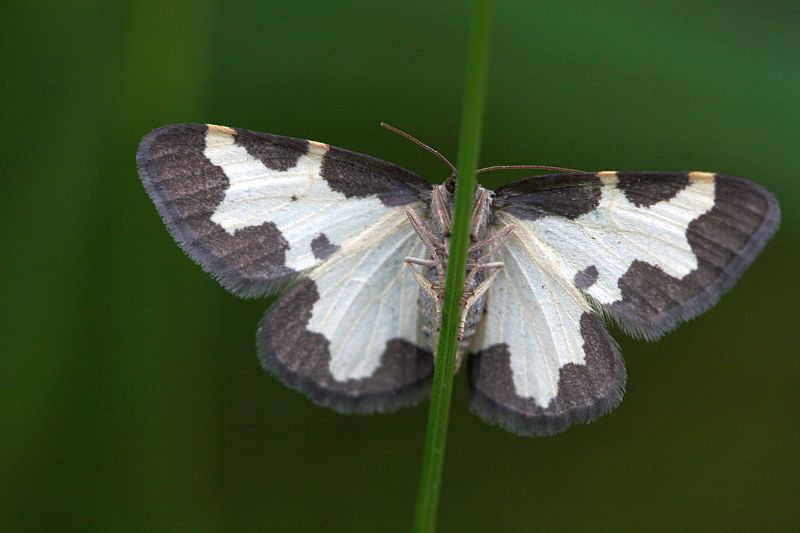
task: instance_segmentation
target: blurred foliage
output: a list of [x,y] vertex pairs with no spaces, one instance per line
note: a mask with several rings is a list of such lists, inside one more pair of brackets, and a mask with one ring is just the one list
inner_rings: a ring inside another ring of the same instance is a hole
[[[448,173],[433,157],[377,126],[381,120],[400,126],[454,158],[469,12],[463,2],[110,2],[98,1],[1,3],[0,8],[0,64],[4,124],[2,131],[0,343],[0,529],[192,531],[251,530],[405,531],[410,527],[427,409],[421,406],[387,416],[345,417],[315,406],[262,372],[255,357],[254,331],[268,301],[241,301],[228,294],[181,253],[171,240],[136,177],[134,157],[138,141],[149,129],[170,122],[210,122],[320,140],[388,159],[438,181]],[[467,413],[464,376],[457,376],[440,513],[441,531],[609,530],[780,530],[798,527],[800,482],[800,374],[797,297],[800,106],[800,5],[796,2],[519,2],[497,3],[482,164],[539,163],[590,169],[703,169],[750,177],[776,193],[784,211],[783,227],[757,262],[715,309],[652,345],[617,334],[630,371],[627,396],[621,407],[597,422],[545,439],[519,439]],[[483,181],[491,187],[513,177],[495,175]]]

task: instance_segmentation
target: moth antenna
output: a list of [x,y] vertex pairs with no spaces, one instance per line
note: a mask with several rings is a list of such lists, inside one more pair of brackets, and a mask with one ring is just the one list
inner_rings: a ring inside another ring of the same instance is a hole
[[586,172],[580,170],[567,168],[543,165],[499,165],[497,166],[493,166],[482,168],[476,171],[476,173],[483,173],[504,170],[531,169],[542,170],[548,170],[568,172]]
[[454,188],[456,173],[457,173],[456,168],[451,162],[438,151],[407,133],[382,121],[379,125],[413,142],[422,148],[436,156],[439,160],[446,164],[451,171],[450,175],[445,182],[449,192],[453,192]]

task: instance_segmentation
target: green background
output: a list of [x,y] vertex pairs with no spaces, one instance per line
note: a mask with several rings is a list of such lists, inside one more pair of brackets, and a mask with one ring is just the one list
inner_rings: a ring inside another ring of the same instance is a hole
[[[240,301],[223,290],[173,244],[136,176],[134,158],[138,141],[149,129],[173,122],[209,122],[319,140],[393,161],[437,181],[448,173],[432,156],[377,126],[383,120],[406,130],[455,159],[469,10],[463,2],[3,2],[0,8],[0,94],[2,105],[0,206],[0,528],[108,531],[406,531],[411,524],[427,411],[425,405],[384,416],[341,416],[314,405],[261,371],[255,354],[254,331],[268,301]],[[626,400],[612,415],[554,437],[527,440],[489,426],[467,412],[463,371],[456,380],[440,513],[441,531],[785,530],[800,524],[800,379],[798,297],[800,169],[800,7],[797,2],[497,2],[481,164],[537,163],[588,169],[709,170],[750,177],[776,193],[783,210],[782,227],[760,258],[716,308],[653,344],[618,337],[630,372]],[[516,176],[495,176],[482,180],[489,187]]]

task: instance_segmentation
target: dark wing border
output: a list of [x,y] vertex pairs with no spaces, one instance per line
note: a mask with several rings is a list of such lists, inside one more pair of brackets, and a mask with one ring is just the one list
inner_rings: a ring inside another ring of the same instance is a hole
[[504,343],[496,344],[469,356],[470,410],[488,423],[496,424],[513,433],[524,436],[545,436],[559,433],[578,423],[589,423],[616,408],[622,402],[627,376],[625,366],[617,345],[600,320],[593,312],[585,312],[581,318],[581,334],[584,340],[585,364],[568,363],[559,369],[558,394],[546,408],[539,407],[533,399],[520,397],[515,394],[508,345]]
[[[780,221],[780,208],[776,198],[761,186],[746,179],[723,175],[715,175],[715,203],[711,210],[690,223],[687,234],[692,250],[698,258],[698,268],[679,281],[645,262],[636,261],[619,282],[624,299],[602,307],[603,311],[629,335],[648,340],[654,340],[712,308],[727,291],[733,287],[743,273],[752,263],[778,229]],[[661,288],[655,289],[651,280],[649,291],[643,295],[634,289],[637,274],[661,284]],[[635,308],[654,309],[655,313],[643,320],[641,312],[634,312]]]

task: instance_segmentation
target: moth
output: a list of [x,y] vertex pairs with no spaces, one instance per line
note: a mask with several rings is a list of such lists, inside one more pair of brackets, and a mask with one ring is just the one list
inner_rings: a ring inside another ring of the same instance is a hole
[[[459,186],[454,172],[443,185],[433,185],[406,169],[372,157],[316,142],[215,125],[177,124],[158,128],[143,138],[137,154],[138,171],[144,185],[173,238],[187,254],[231,292],[245,298],[283,292],[266,313],[257,331],[257,352],[264,368],[315,402],[340,412],[386,412],[417,403],[428,395],[433,372],[455,189]],[[627,371],[614,340],[607,331],[603,320],[618,324],[628,335],[653,340],[711,307],[750,264],[779,226],[780,210],[775,197],[757,184],[740,178],[705,172],[594,172],[566,171],[521,179],[492,191],[478,187],[474,195],[470,249],[462,304],[460,353],[468,372],[471,410],[487,421],[526,436],[558,433],[575,423],[592,421],[621,403]]]

